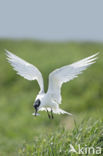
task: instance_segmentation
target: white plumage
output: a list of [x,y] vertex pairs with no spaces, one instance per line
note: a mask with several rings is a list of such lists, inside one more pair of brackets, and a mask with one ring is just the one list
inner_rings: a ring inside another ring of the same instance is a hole
[[97,58],[98,53],[95,54],[91,56],[74,63],[69,65],[67,65],[55,70],[49,74],[49,81],[48,90],[46,94],[44,91],[44,85],[42,75],[41,73],[34,65],[30,64],[17,56],[6,50],[7,58],[10,63],[14,69],[15,70],[18,72],[16,73],[22,76],[26,79],[31,80],[37,80],[40,87],[40,91],[38,95],[37,96],[35,101],[40,100],[40,104],[37,109],[39,111],[44,111],[42,110],[51,111],[51,109],[54,113],[59,114],[63,113],[62,114],[66,113],[70,115],[72,115],[71,114],[59,108],[59,104],[61,104],[61,88],[62,84],[67,82],[75,78],[80,74],[89,66],[94,63]]
[[7,58],[10,63],[14,69],[15,70],[16,70],[18,75],[23,76],[25,79],[30,80],[37,80],[40,87],[40,89],[41,93],[44,89],[44,85],[42,75],[41,73],[36,67],[20,58],[17,56],[13,54],[7,50],[6,51],[8,58]]

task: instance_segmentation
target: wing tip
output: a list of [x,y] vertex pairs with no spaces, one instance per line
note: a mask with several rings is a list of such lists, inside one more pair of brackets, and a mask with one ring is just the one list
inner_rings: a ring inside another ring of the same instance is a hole
[[99,52],[95,53],[94,55],[90,56],[92,58],[89,58],[89,62],[88,65],[96,63],[96,60],[100,57],[98,55],[101,53]]
[[9,59],[10,57],[10,56],[14,55],[9,51],[6,49],[4,49],[5,53],[5,54]]
[[6,49],[4,49],[5,53],[11,53]]
[[96,55],[96,56],[100,54],[99,50],[95,55]]
[[89,57],[94,57],[100,54],[99,50],[98,52],[97,52],[94,54]]
[[99,58],[99,56],[97,56],[101,53],[99,52],[95,53],[94,55],[92,55],[95,60]]
[[6,49],[4,49],[6,57],[7,63],[8,61],[11,65],[10,59],[11,60],[12,55],[11,52],[10,52]]

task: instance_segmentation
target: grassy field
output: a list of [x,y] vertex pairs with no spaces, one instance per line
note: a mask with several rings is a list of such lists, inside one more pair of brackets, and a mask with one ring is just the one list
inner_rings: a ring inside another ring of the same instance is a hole
[[[74,154],[69,153],[69,144],[72,144],[77,150],[77,144],[85,145],[90,146],[99,146],[103,147],[103,43],[72,43],[74,42],[66,43],[46,43],[35,41],[24,41],[0,40],[0,156],[6,155],[11,156],[22,155],[35,155],[39,156],[43,155],[46,156],[50,155],[56,156],[61,155],[63,156],[72,155]],[[100,53],[99,58],[96,63],[87,69],[84,73],[74,80],[67,83],[62,86],[62,103],[61,108],[73,114],[73,118],[67,115],[55,115],[53,120],[48,119],[46,112],[40,112],[40,116],[36,117],[32,116],[33,111],[33,103],[37,94],[39,91],[39,87],[36,81],[28,81],[21,77],[17,75],[8,62],[7,62],[5,54],[4,49],[7,49],[24,59],[33,64],[40,69],[43,75],[45,86],[45,91],[47,90],[48,78],[49,73],[56,68],[69,64],[83,58],[91,55],[99,51]]]

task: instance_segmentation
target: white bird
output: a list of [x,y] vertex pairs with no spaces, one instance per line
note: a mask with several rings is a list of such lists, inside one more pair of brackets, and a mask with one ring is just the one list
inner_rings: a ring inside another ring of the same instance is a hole
[[[7,50],[6,51],[7,58],[14,70],[16,70],[18,74],[26,79],[31,80],[37,80],[38,84],[39,84],[40,88],[39,94],[37,96],[33,105],[35,109],[35,113],[33,113],[34,116],[38,115],[37,111],[43,111],[43,110],[47,111],[48,115],[49,118],[53,118],[53,113],[59,114],[63,114],[65,113],[69,115],[73,115],[61,109],[60,110],[59,104],[61,104],[61,99],[62,101],[61,94],[61,88],[62,84],[67,82],[75,78],[80,74],[89,66],[94,63],[97,58],[98,53],[74,63],[69,65],[67,65],[55,70],[49,74],[49,81],[47,93],[44,92],[44,87],[43,78],[41,72],[33,65],[25,61]],[[48,113],[51,112],[51,115]]]

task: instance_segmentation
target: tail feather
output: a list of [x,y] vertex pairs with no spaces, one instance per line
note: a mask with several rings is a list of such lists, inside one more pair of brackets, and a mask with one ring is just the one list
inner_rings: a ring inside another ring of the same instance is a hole
[[[52,108],[53,113],[58,114],[65,114],[72,115],[72,114],[63,110],[59,108],[55,109],[53,109]],[[43,107],[38,110],[40,111],[47,111],[48,110],[50,113],[51,109],[51,108],[48,107],[47,110],[45,107]]]
[[63,110],[59,108],[55,110],[52,111],[56,114],[65,114],[72,115],[72,114]]

